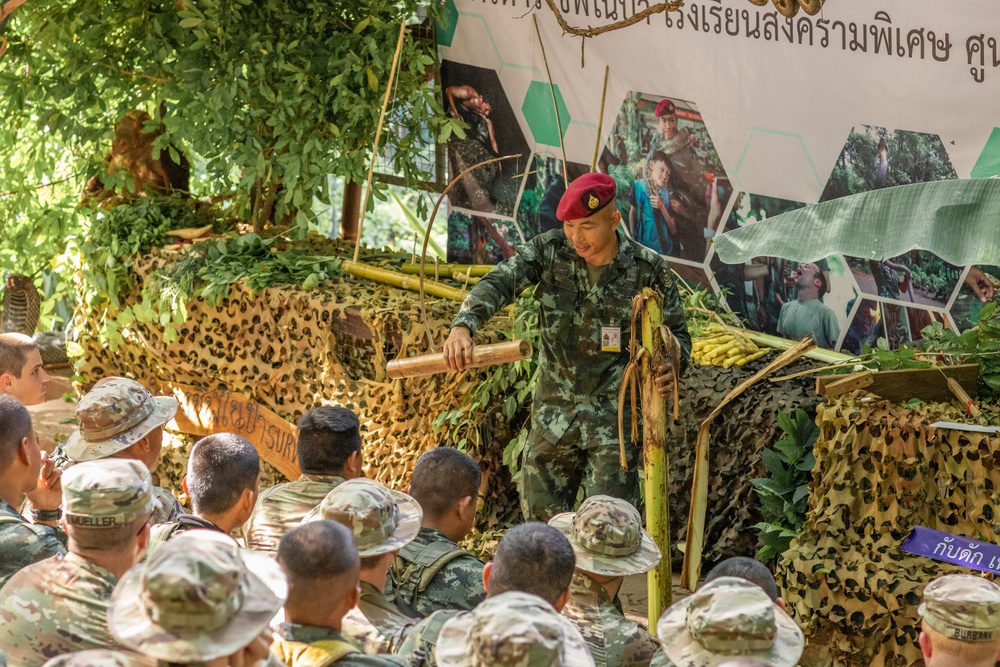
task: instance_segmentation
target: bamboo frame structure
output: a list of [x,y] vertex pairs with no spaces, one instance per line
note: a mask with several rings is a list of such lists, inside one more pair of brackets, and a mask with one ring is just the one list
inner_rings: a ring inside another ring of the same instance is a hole
[[[417,276],[408,275],[358,262],[344,260],[340,268],[343,272],[358,278],[362,278],[412,291],[420,291],[420,283]],[[424,281],[424,291],[434,296],[460,302],[464,300],[466,294],[465,290],[433,281]]]
[[[478,345],[473,348],[472,360],[465,368],[478,368],[515,362],[530,358],[534,350],[529,340],[514,340],[501,343]],[[388,362],[386,370],[388,377],[392,379],[410,378],[448,372],[443,352],[393,360]]]

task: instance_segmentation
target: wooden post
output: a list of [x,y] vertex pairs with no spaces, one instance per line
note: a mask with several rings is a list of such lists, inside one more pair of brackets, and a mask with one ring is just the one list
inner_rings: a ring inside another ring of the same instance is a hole
[[346,181],[344,184],[343,201],[340,223],[340,238],[348,240],[356,240],[358,237],[358,223],[360,215],[362,190],[361,185],[353,181]]
[[666,361],[666,351],[660,332],[662,321],[662,309],[659,296],[651,289],[645,288],[640,297],[643,301],[641,308],[642,345],[646,352],[641,358],[640,379],[642,413],[645,504],[646,528],[663,555],[660,563],[648,573],[648,616],[650,630],[655,634],[656,623],[665,609],[672,605],[672,572],[670,550],[668,475],[669,465],[666,447],[667,407],[665,399],[659,395],[655,380],[659,366]]

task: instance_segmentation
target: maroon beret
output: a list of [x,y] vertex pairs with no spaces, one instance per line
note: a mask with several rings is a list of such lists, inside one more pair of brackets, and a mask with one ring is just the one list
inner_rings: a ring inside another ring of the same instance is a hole
[[673,102],[668,99],[662,99],[657,105],[654,113],[657,118],[664,115],[676,115],[676,108]]
[[592,172],[579,177],[570,184],[560,201],[556,214],[557,219],[561,221],[574,220],[586,218],[598,212],[616,199],[616,185],[614,179],[610,176],[602,173]]

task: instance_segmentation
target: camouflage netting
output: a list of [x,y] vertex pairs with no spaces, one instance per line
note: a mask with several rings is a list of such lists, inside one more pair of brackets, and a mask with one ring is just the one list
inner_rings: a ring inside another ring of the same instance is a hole
[[[127,375],[150,386],[166,381],[241,393],[294,423],[306,410],[323,403],[343,405],[357,411],[362,424],[367,474],[392,487],[406,489],[414,460],[422,452],[443,443],[432,425],[441,412],[457,408],[477,378],[468,374],[446,374],[396,381],[385,378],[386,361],[397,356],[422,353],[427,349],[426,329],[420,318],[417,294],[373,283],[342,280],[326,282],[322,289],[305,291],[294,285],[273,286],[256,295],[240,283],[234,284],[228,297],[215,309],[198,298],[188,304],[189,315],[177,342],[165,346],[160,326],[132,324],[123,344],[113,353],[87,332],[97,331],[98,308],[77,312],[77,330],[85,355],[77,370],[85,387],[108,375]],[[511,434],[494,427],[480,446],[486,472],[499,479],[485,499],[487,513],[480,525],[485,530],[512,520],[517,498],[507,494],[500,454]],[[178,494],[193,437],[172,433],[158,471],[162,485]],[[428,296],[428,322],[439,350],[458,304]],[[156,269],[177,256],[164,250],[136,259],[133,269],[140,284]],[[267,465],[261,481],[265,487],[285,478]],[[364,325],[363,330],[338,333],[349,329],[348,307]],[[496,320],[479,335],[485,342],[497,341]],[[140,294],[136,289],[125,302],[134,303]]]
[[861,403],[862,391],[818,408],[818,422],[821,432],[814,451],[817,460],[809,490],[809,509],[802,533],[780,560],[777,576],[785,598],[811,644],[827,646],[830,654],[819,659],[816,664],[916,666],[923,664],[917,641],[920,628],[917,609],[923,587],[937,575],[968,570],[904,553],[899,548],[914,524],[995,543],[1000,539],[1000,501],[995,494],[1000,485],[1000,437],[929,427],[937,420],[966,422],[965,413],[953,404],[924,404],[914,411],[877,399]]
[[[759,502],[750,482],[751,478],[768,476],[759,456],[762,449],[772,445],[781,436],[776,414],[801,408],[812,415],[821,399],[815,392],[815,376],[806,376],[780,382],[762,381],[753,386],[731,403],[715,421],[711,430],[709,496],[706,518],[703,574],[716,562],[731,556],[753,556],[757,549],[757,532],[753,527],[762,520]],[[773,354],[742,367],[724,368],[692,364],[682,386],[682,418],[668,442],[670,461],[670,506],[674,563],[679,566],[683,556],[678,547],[684,544],[691,493],[695,445],[700,424],[732,389],[755,373],[773,358]],[[782,375],[820,366],[818,362],[802,359],[775,374]]]

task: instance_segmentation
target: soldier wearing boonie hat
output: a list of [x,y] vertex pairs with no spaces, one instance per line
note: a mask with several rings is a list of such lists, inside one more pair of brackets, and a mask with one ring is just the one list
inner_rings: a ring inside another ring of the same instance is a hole
[[659,643],[648,631],[624,616],[614,604],[624,576],[645,573],[660,563],[661,554],[653,539],[642,529],[642,520],[637,510],[626,501],[608,496],[598,495],[584,500],[577,512],[558,514],[548,522],[568,538],[576,556],[576,569],[570,589],[570,598],[562,613],[574,623],[586,641],[598,667],[635,667],[648,665],[659,650]]
[[511,591],[489,598],[471,612],[463,612],[443,625],[437,641],[436,658],[438,667],[580,667],[593,666],[594,662],[585,642],[573,624],[557,613],[553,607],[540,597],[518,591]]
[[[45,663],[43,667],[157,667],[157,661],[133,652],[103,649],[91,649],[71,653],[56,657]],[[0,667],[4,663],[0,662]]]
[[[585,496],[606,494],[639,504],[637,473],[639,448],[630,441],[625,444],[628,471],[620,466],[617,397],[629,358],[633,297],[647,287],[663,296],[664,322],[681,343],[680,369],[685,369],[691,348],[682,305],[668,265],[661,256],[627,237],[621,229],[615,180],[606,174],[589,173],[570,182],[556,212],[564,228],[537,235],[494,269],[471,289],[453,323],[444,348],[445,361],[452,371],[461,371],[472,358],[474,333],[529,285],[537,285],[534,296],[539,305],[540,337],[539,372],[533,401],[531,430],[522,457],[519,487],[522,509],[527,520],[545,520],[574,506],[581,485]],[[662,366],[657,380],[661,394],[665,395],[674,381],[670,367]]]
[[51,656],[73,651],[114,646],[106,621],[109,600],[120,576],[136,562],[148,538],[148,521],[153,505],[151,480],[148,470],[138,461],[117,459],[82,463],[71,468],[62,475],[63,522],[68,538],[69,557],[55,556],[21,570],[5,585],[0,602],[0,644],[7,652],[12,664],[28,667],[40,666]]
[[345,481],[328,493],[318,508],[303,519],[303,523],[321,519],[331,520],[345,525],[353,533],[361,561],[360,583],[361,595],[358,605],[343,618],[342,634],[369,653],[394,653],[418,619],[408,617],[383,594],[388,572],[400,548],[413,540],[419,532],[423,511],[413,498],[403,493],[390,489],[375,481],[361,478]]
[[794,667],[802,655],[805,637],[796,624],[759,586],[735,577],[720,577],[702,586],[699,590],[668,608],[656,625],[667,663],[658,655],[652,665],[672,664],[676,667],[716,667],[737,657],[758,659],[774,667]]
[[287,597],[287,587],[284,575],[276,562],[268,556],[239,548],[230,538],[212,531],[192,530],[166,543],[150,555],[147,561],[127,572],[113,594],[108,614],[108,624],[117,643],[162,663],[193,664],[242,654],[244,664],[254,664],[267,658],[267,665],[280,664],[267,651],[271,641],[269,625]]
[[978,665],[994,665],[1000,658],[1000,586],[989,580],[969,574],[952,574],[937,578],[926,586],[923,593],[923,602],[917,610],[924,622],[919,639],[926,664],[932,667],[955,665],[974,667]]
[[[155,397],[143,386],[134,380],[121,377],[108,377],[97,382],[78,404],[76,414],[80,426],[69,436],[62,448],[63,453],[69,460],[77,463],[114,457],[140,460],[152,473],[156,470],[162,446],[162,426],[176,415],[178,403],[174,397]],[[156,507],[150,523],[157,524],[175,520],[182,512],[179,502],[171,493],[159,487],[154,487]]]

